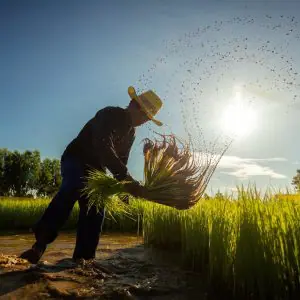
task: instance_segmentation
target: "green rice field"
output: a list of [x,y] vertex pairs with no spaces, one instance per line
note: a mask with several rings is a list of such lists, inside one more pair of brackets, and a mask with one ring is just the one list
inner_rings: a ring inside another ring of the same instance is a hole
[[[7,230],[30,230],[33,225],[38,221],[47,207],[50,201],[49,199],[38,199],[16,198],[0,198],[0,230],[4,231]],[[142,208],[139,201],[135,201],[135,205],[131,205],[130,210],[132,214],[130,217],[118,214],[115,216],[105,219],[104,230],[111,231],[136,232],[139,228],[140,219],[138,216]],[[79,214],[79,205],[76,203],[70,216],[63,228],[68,230],[75,229]]]
[[[236,201],[229,197],[213,198],[200,201],[195,207],[189,210],[180,211],[157,204],[135,200],[130,203],[131,219],[126,216],[117,216],[115,221],[109,218],[105,222],[104,230],[143,232],[145,244],[154,247],[177,253],[184,267],[203,274],[208,286],[224,290],[224,298],[227,292],[229,297],[239,299],[298,299],[300,294],[300,196],[292,195],[273,196],[269,194],[263,195],[254,189],[240,189]],[[41,215],[50,200],[16,199],[0,199],[0,229],[4,230],[13,229],[28,229]],[[78,214],[78,206],[75,207],[65,228],[75,228]]]

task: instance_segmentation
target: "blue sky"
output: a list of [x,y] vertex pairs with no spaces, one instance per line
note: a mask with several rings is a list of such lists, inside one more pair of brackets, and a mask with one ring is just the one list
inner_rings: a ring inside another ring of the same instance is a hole
[[[65,147],[77,134],[81,128],[98,110],[107,105],[126,106],[129,100],[127,93],[128,86],[133,85],[141,90],[154,89],[164,101],[164,108],[157,117],[167,124],[162,130],[167,133],[170,129],[180,135],[185,135],[183,121],[187,118],[189,129],[193,136],[199,136],[195,123],[195,115],[202,128],[205,140],[211,141],[222,132],[219,119],[230,98],[232,87],[245,84],[250,88],[259,83],[263,85],[250,105],[257,114],[256,128],[248,135],[236,139],[222,160],[209,187],[231,190],[236,184],[252,182],[263,188],[270,184],[277,187],[283,187],[289,184],[298,166],[300,144],[298,136],[300,100],[298,71],[300,67],[299,43],[300,5],[295,1],[134,1],[47,1],[6,1],[0,0],[0,146],[14,150],[39,149],[43,157],[60,157]],[[138,130],[137,138],[130,157],[129,169],[138,178],[142,177],[142,159],[140,143],[143,137],[150,136],[155,127],[149,124]],[[262,90],[270,90],[269,96],[259,95]],[[198,88],[193,92],[192,84],[199,82]],[[282,78],[294,82],[288,86]],[[180,113],[184,105],[185,113]],[[199,142],[199,151],[203,150]],[[226,55],[226,60],[219,58]]]

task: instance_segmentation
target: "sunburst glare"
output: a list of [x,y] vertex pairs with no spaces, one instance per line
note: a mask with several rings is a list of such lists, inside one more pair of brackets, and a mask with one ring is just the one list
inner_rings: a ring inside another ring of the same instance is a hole
[[243,137],[251,133],[255,129],[257,121],[257,115],[254,109],[250,105],[249,101],[247,101],[247,98],[243,97],[242,89],[239,87],[235,87],[234,90],[235,95],[232,101],[224,110],[221,119],[221,127],[223,131],[227,134],[231,136],[238,137]]

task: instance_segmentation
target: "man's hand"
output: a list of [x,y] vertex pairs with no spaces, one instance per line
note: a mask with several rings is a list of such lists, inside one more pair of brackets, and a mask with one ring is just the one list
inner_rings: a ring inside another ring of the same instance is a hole
[[136,197],[145,198],[147,198],[147,192],[146,188],[141,185],[138,181],[137,181],[134,180],[129,183],[125,184],[125,188],[127,192]]

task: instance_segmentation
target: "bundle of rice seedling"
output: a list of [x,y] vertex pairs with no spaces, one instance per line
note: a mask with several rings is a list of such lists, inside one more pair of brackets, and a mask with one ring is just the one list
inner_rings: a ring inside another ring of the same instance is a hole
[[[153,140],[147,139],[144,140],[144,183],[142,183],[146,190],[146,199],[157,203],[173,207],[179,209],[187,209],[193,206],[200,200],[211,177],[215,170],[217,165],[225,151],[218,155],[196,152],[193,148],[191,142],[183,142],[173,135],[161,135]],[[126,184],[129,182],[120,182],[102,172],[97,171],[93,171],[88,178],[87,184],[85,191],[88,195],[90,199],[90,205],[96,205],[99,207],[106,207],[110,212],[126,211],[126,205],[120,200],[125,195],[129,195],[126,191]]]
[[149,199],[155,202],[180,209],[186,209],[192,207],[200,200],[215,169],[222,155],[215,155],[207,153],[201,153],[194,150],[191,142],[183,142],[173,135],[160,135],[160,139],[154,139],[154,142],[147,138],[144,142],[144,185],[148,191]]
[[119,181],[101,171],[95,170],[91,170],[88,174],[85,187],[82,192],[87,196],[89,200],[88,205],[89,210],[94,204],[98,211],[104,208],[106,209],[106,214],[108,214],[113,218],[117,215],[121,216],[125,214],[129,216],[130,214],[128,207],[124,202],[119,199],[129,195],[125,189],[125,185],[127,182],[123,181]]

